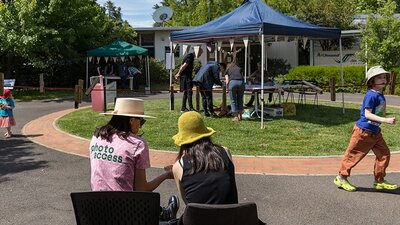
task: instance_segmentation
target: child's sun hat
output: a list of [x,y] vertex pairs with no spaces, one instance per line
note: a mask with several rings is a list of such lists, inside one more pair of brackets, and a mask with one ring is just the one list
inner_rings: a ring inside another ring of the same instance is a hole
[[3,96],[0,96],[0,97],[5,98],[7,98],[11,96],[11,91],[8,89],[4,89],[3,92]]
[[375,67],[371,67],[367,72],[366,77],[366,81],[367,85],[370,80],[372,78],[381,74],[389,74],[391,73],[387,71],[381,66],[373,66]]
[[198,112],[190,111],[192,112],[186,112],[182,114],[179,118],[178,123],[178,133],[172,137],[172,138],[177,146],[181,146],[187,144],[189,144],[201,139],[201,138],[208,137],[214,134],[216,131],[210,127],[206,127],[203,120],[201,116]]

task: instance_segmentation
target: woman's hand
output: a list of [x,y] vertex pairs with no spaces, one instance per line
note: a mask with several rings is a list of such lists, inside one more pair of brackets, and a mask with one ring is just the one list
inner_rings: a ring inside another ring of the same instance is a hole
[[174,178],[172,170],[173,165],[168,165],[164,167],[164,171],[165,170],[167,174],[167,178],[165,179],[172,179]]

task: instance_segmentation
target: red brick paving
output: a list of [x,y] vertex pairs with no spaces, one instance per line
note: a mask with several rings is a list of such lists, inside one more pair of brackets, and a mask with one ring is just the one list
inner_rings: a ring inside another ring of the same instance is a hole
[[[233,156],[233,159],[237,173],[261,174],[282,175],[333,175],[337,174],[341,156],[317,157],[268,157],[260,156],[256,157],[250,156]],[[55,128],[55,121],[62,116],[70,112],[74,111],[74,109],[69,109],[44,116],[32,121],[25,125],[22,132],[32,141],[40,145],[66,153],[88,157],[89,140],[68,134]],[[153,167],[162,167],[173,163],[177,153],[166,151],[150,150],[150,159]],[[374,155],[369,155],[364,159],[352,170],[352,174],[372,174],[374,161]],[[391,160],[388,172],[400,172],[400,154],[397,152],[392,154]]]

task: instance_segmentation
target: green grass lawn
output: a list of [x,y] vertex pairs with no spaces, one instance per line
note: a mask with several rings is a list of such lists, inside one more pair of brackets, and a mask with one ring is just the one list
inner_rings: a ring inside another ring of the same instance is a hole
[[[311,105],[296,105],[297,115],[283,118],[275,118],[271,121],[265,122],[265,129],[260,129],[260,120],[244,120],[238,123],[226,117],[214,119],[205,118],[206,125],[214,128],[218,132],[212,136],[215,143],[228,147],[235,154],[241,155],[274,156],[290,156],[301,155],[305,156],[342,155],[348,144],[354,123],[358,119],[360,104],[345,104],[346,113],[342,114],[341,103],[321,101],[318,108]],[[145,100],[145,114],[156,116],[156,119],[148,119],[142,130],[145,138],[148,142],[151,149],[178,151],[171,138],[178,131],[177,122],[181,113],[177,110],[169,112],[169,100],[164,100]],[[61,118],[56,124],[59,128],[73,134],[90,139],[95,128],[106,123],[110,117],[93,113],[90,108],[78,110]],[[400,141],[398,137],[400,130],[398,125],[389,125],[383,124],[381,128],[388,145],[392,151],[398,151],[400,147]],[[399,109],[387,108],[388,114],[400,118]],[[216,99],[214,105],[219,105],[220,99]],[[175,106],[180,106],[180,102],[176,101]]]
[[41,100],[46,99],[65,98],[73,98],[74,94],[74,90],[45,90],[45,92],[43,93],[39,93],[41,92],[37,89],[16,89],[11,91],[14,99],[17,101],[24,101]]

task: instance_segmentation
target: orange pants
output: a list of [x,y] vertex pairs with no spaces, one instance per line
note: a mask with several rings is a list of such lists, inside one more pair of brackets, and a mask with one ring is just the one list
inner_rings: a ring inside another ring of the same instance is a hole
[[374,153],[376,157],[375,161],[374,170],[375,181],[383,181],[386,174],[386,168],[388,167],[390,159],[390,151],[385,141],[382,136],[380,128],[377,134],[360,128],[355,125],[353,131],[348,148],[347,148],[342,160],[341,165],[339,172],[340,176],[346,177],[350,176],[351,169],[359,163],[367,154],[371,149]]

